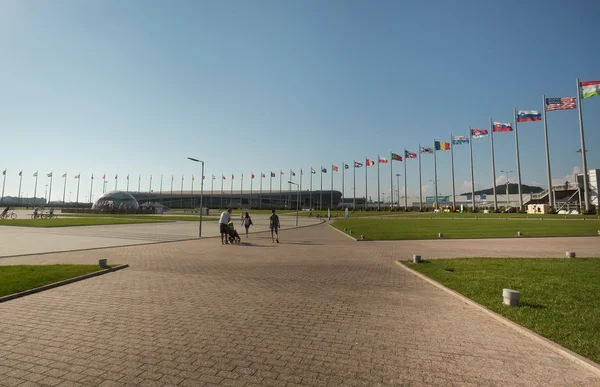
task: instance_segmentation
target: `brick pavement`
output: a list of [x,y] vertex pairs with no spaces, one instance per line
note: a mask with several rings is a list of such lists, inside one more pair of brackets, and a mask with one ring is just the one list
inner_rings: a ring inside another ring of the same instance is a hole
[[0,304],[0,386],[76,386],[87,385],[118,386],[381,386],[599,386],[600,378],[466,304],[420,280],[393,263],[393,255],[378,243],[356,243],[324,225],[282,232],[282,244],[273,244],[265,233],[253,235],[246,246],[224,246],[216,239],[0,259],[0,264],[70,262],[94,262],[105,256],[112,263],[129,263],[131,268]]

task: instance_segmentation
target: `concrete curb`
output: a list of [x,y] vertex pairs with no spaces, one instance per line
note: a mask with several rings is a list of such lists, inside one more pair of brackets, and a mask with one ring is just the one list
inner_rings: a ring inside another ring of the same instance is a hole
[[410,268],[396,259],[394,262],[405,270],[445,292],[478,309],[489,316],[498,321],[502,324],[530,338],[554,352],[583,367],[584,367],[600,377],[600,365],[532,331],[488,309],[482,305],[445,286],[422,274]]
[[331,222],[328,226],[336,231],[353,240],[353,241],[357,241],[359,240],[342,231],[332,226]]
[[116,271],[129,267],[128,263],[114,267],[83,275],[76,277],[57,282],[31,289],[21,292],[1,297],[0,298],[0,303],[37,293],[42,291],[47,290],[66,285],[83,280]]

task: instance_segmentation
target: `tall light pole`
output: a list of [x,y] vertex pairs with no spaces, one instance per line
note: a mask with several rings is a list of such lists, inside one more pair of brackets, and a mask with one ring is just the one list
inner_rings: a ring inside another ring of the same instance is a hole
[[507,208],[510,204],[510,199],[509,201],[510,196],[509,191],[509,181],[508,174],[514,172],[512,171],[507,171],[501,170],[501,173],[505,173],[506,175],[506,185],[507,203]]
[[201,171],[201,183],[200,204],[200,208],[199,227],[199,238],[201,237],[202,229],[203,209],[203,193],[204,173],[204,161],[199,160],[194,158],[188,157],[188,159],[192,161],[201,163],[202,166]]
[[296,212],[296,227],[298,227],[298,219],[299,209],[298,204],[299,206],[300,190],[300,185],[297,183],[290,181],[287,182],[291,185],[294,185],[298,187],[297,195]]

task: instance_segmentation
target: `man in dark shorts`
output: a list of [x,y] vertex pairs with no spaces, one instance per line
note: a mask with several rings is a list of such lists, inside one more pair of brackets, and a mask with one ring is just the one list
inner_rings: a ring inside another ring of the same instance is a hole
[[272,214],[270,218],[270,227],[272,239],[272,242],[274,242],[274,235],[276,235],[276,242],[279,243],[278,234],[278,228],[280,227],[279,218],[277,214],[276,216],[275,209],[272,209]]
[[228,207],[227,211],[225,211],[221,214],[219,222],[220,232],[221,236],[222,244],[228,244],[228,238],[227,240],[228,232],[228,223],[230,222],[232,209]]

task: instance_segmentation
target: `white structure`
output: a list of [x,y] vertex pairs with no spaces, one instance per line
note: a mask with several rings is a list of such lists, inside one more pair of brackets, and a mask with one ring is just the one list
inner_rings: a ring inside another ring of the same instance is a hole
[[599,191],[600,173],[600,169],[589,170],[589,188],[590,202],[592,205],[599,206]]
[[545,214],[549,213],[550,207],[548,204],[531,204],[527,205],[527,213],[530,214]]

